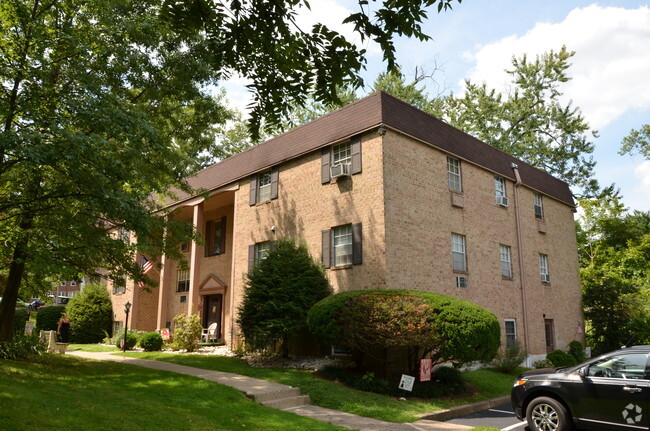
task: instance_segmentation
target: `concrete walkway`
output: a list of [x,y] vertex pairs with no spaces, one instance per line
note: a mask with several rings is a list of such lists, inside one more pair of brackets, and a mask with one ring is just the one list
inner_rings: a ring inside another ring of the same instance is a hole
[[152,369],[173,372],[193,376],[232,387],[242,392],[248,397],[267,406],[282,409],[299,415],[334,424],[346,428],[364,431],[458,431],[471,429],[470,427],[452,424],[426,419],[404,424],[386,422],[347,413],[310,405],[308,396],[300,394],[300,389],[277,383],[231,373],[207,370],[159,361],[126,357],[114,354],[77,351],[66,351],[71,355],[87,359],[102,360],[126,363]]

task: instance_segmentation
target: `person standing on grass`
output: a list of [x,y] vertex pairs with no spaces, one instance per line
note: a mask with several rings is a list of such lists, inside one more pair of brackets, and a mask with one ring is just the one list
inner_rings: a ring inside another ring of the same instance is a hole
[[59,334],[63,343],[68,343],[69,334],[70,330],[70,322],[67,316],[67,313],[63,313],[58,323],[57,334]]

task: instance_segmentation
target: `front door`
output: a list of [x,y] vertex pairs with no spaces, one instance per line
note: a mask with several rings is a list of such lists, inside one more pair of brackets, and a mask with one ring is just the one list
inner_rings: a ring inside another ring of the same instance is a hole
[[205,297],[204,304],[203,322],[203,326],[207,328],[213,323],[217,323],[217,330],[218,338],[222,338],[221,334],[222,320],[222,310],[223,294],[217,294],[215,295],[209,295]]
[[555,343],[554,324],[553,319],[545,319],[545,329],[546,349],[547,353],[552,353],[555,349]]

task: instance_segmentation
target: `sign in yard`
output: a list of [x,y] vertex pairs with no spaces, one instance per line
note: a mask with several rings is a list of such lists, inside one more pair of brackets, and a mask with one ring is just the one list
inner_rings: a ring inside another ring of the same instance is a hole
[[432,363],[432,359],[421,359],[420,364],[420,381],[422,382],[431,380]]
[[399,389],[402,389],[408,391],[412,391],[415,380],[415,377],[406,375],[402,375],[401,378],[399,385]]

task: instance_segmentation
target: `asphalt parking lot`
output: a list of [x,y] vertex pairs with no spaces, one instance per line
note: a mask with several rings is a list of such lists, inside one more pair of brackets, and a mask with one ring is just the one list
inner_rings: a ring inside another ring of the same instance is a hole
[[469,426],[473,427],[484,426],[497,428],[503,431],[524,431],[527,427],[526,423],[518,420],[515,416],[510,404],[506,403],[487,410],[482,411],[465,416],[446,421],[446,422],[456,424]]

